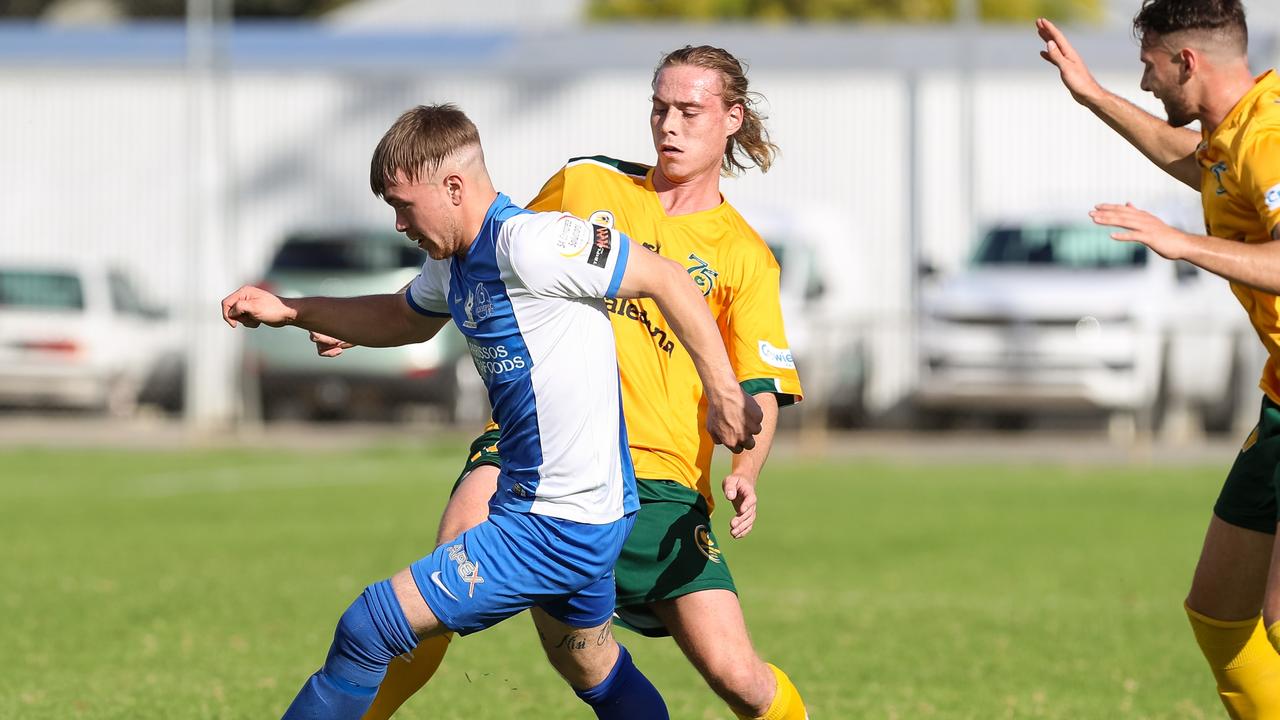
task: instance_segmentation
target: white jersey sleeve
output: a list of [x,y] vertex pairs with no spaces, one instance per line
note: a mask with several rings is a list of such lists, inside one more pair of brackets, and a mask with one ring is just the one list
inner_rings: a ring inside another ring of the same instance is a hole
[[449,281],[449,260],[440,260],[428,259],[419,274],[411,283],[405,293],[408,304],[418,313],[433,317],[451,317],[447,302]]
[[566,213],[540,213],[521,217],[507,224],[510,229],[499,237],[497,253],[507,256],[511,268],[525,287],[533,294],[545,297],[576,298],[613,298],[618,291],[626,267],[631,241],[624,235],[611,228],[592,224]]

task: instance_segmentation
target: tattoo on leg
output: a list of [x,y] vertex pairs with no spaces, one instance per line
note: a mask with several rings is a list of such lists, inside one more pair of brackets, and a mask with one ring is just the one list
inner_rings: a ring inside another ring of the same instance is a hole
[[[583,631],[565,634],[552,649],[559,649],[563,648],[572,652],[587,649],[591,644],[589,634]],[[611,621],[608,621],[599,631],[595,639],[594,646],[600,647],[606,644],[610,635]],[[544,644],[547,639],[543,638]]]

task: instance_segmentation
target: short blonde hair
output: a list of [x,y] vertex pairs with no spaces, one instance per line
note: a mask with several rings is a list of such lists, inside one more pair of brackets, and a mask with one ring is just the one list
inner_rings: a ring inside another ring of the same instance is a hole
[[426,106],[418,106],[403,113],[385,133],[373,153],[370,171],[370,185],[374,194],[381,198],[385,193],[386,187],[401,173],[408,182],[414,182],[434,174],[446,159],[471,146],[480,147],[479,133],[473,122],[457,107],[451,103]]

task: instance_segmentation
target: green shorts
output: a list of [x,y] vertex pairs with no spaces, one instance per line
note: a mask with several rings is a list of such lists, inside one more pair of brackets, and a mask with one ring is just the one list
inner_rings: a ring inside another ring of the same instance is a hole
[[500,434],[500,429],[495,429],[484,432],[471,443],[468,453],[468,459],[450,491],[450,495],[456,492],[462,481],[469,473],[478,467],[485,465],[491,465],[495,467],[501,467],[501,463],[497,449],[497,445]]
[[666,480],[637,480],[640,507],[635,524],[615,565],[617,624],[650,637],[666,636],[670,634],[664,625],[648,608],[648,603],[712,589],[724,589],[736,593],[736,588],[726,561],[713,533],[705,499],[694,490],[675,482]]
[[1258,424],[1246,440],[1229,473],[1214,508],[1214,513],[1225,522],[1240,527],[1270,534],[1275,534],[1277,523],[1277,474],[1280,470],[1280,407],[1264,395]]
[[[713,532],[705,499],[694,490],[670,480],[637,480],[640,507],[634,526],[615,565],[617,624],[650,637],[669,636],[667,628],[647,607],[647,603],[678,597],[702,590],[723,589],[736,593],[736,586]],[[481,465],[502,466],[496,447],[500,431],[495,429],[482,434],[471,444],[466,463],[451,491],[455,493],[464,476]]]

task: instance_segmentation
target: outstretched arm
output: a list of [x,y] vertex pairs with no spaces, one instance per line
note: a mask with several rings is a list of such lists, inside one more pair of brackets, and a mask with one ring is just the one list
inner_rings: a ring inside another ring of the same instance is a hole
[[1201,173],[1195,154],[1201,139],[1198,133],[1182,128],[1176,128],[1099,85],[1084,62],[1060,30],[1047,19],[1041,18],[1036,21],[1038,33],[1046,45],[1040,56],[1059,69],[1062,81],[1076,101],[1090,110],[1162,170],[1194,189],[1200,189]]
[[431,338],[448,322],[448,318],[424,316],[414,311],[402,295],[374,295],[349,298],[311,297],[297,298],[281,298],[254,286],[243,286],[222,300],[223,319],[233,328],[240,322],[247,327],[295,325],[322,334],[343,338],[352,343],[372,347],[387,347],[425,341]]
[[625,298],[648,297],[653,299],[694,362],[708,400],[707,427],[713,439],[736,453],[755,446],[754,434],[760,433],[762,414],[757,403],[739,385],[715,322],[706,302],[688,274],[678,263],[662,257],[623,237],[631,245],[627,264],[616,296]]
[[1273,295],[1280,295],[1280,224],[1272,228],[1269,242],[1249,243],[1210,236],[1194,235],[1171,227],[1152,214],[1127,204],[1100,204],[1089,214],[1096,224],[1123,228],[1111,236],[1116,240],[1142,243],[1161,256],[1173,260],[1184,260],[1233,282],[1243,284]]

